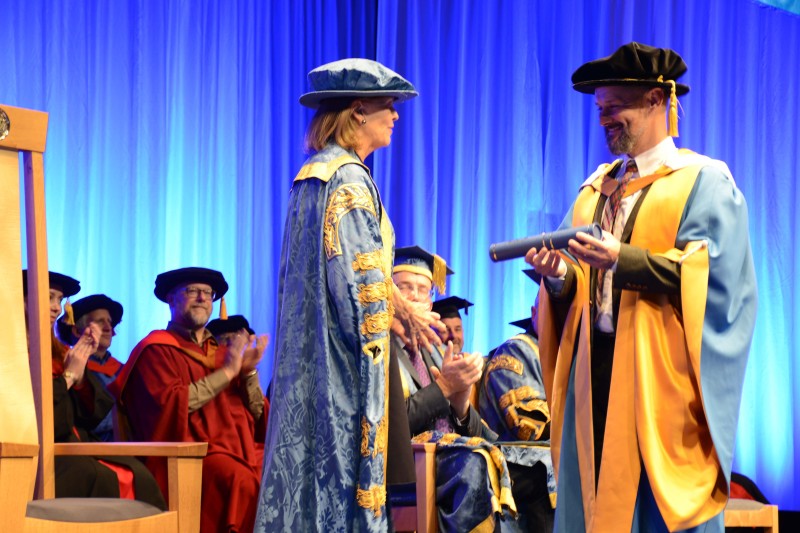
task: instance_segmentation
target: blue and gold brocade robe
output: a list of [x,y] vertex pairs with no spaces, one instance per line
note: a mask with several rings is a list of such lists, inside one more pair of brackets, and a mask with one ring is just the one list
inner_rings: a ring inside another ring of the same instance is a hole
[[370,174],[356,155],[332,143],[306,161],[295,180],[289,198],[280,266],[274,367],[270,416],[265,445],[264,467],[255,531],[387,531],[385,478],[388,417],[389,328],[393,315],[391,269],[395,236]]
[[479,408],[481,416],[488,426],[499,435],[497,445],[505,455],[508,462],[530,467],[538,463],[543,464],[547,471],[547,486],[551,503],[555,508],[556,498],[556,486],[553,466],[550,453],[549,432],[550,414],[546,399],[536,337],[526,333],[521,333],[509,339],[497,348],[487,363],[479,392]]

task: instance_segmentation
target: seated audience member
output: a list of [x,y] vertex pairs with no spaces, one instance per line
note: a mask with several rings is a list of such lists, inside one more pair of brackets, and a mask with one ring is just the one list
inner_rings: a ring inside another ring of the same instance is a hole
[[[451,341],[443,351],[435,346],[432,353],[422,347],[417,351],[410,350],[397,333],[392,333],[391,348],[398,358],[410,429],[416,442],[437,442],[437,505],[439,513],[439,526],[442,531],[470,531],[481,525],[499,524],[498,517],[507,528],[513,528],[516,522],[507,514],[515,512],[506,462],[501,453],[481,436],[495,437],[481,421],[480,417],[469,401],[472,388],[480,379],[483,361],[480,354],[456,353]],[[445,273],[453,273],[441,258],[414,246],[396,249],[393,281],[405,298],[420,305],[432,306],[432,290],[434,283],[441,292],[444,288]]]
[[[510,338],[491,353],[482,381],[479,397],[479,409],[484,421],[499,435],[500,447],[506,457],[513,482],[513,493],[521,515],[519,520],[527,531],[552,531],[553,525],[555,498],[555,484],[549,446],[549,433],[550,417],[545,395],[541,366],[538,351],[538,336],[536,328],[537,306],[532,306],[532,317],[510,323],[521,328],[524,332]],[[504,441],[525,441],[525,445],[513,445]],[[538,283],[533,270],[525,270]]]
[[[113,357],[109,349],[123,314],[123,309],[122,305],[103,294],[96,294],[82,298],[72,304],[73,311],[74,325],[68,325],[68,316],[62,315],[57,322],[56,329],[59,339],[66,344],[75,345],[82,332],[92,323],[97,324],[100,329],[99,343],[96,352],[91,355],[85,368],[93,375],[106,387],[116,378],[122,367],[122,363]],[[110,411],[92,432],[99,441],[114,441],[114,412]]]
[[450,296],[445,298],[437,300],[433,303],[433,311],[439,314],[441,321],[446,325],[446,331],[439,333],[441,340],[445,344],[449,341],[453,341],[454,353],[460,353],[463,351],[464,341],[463,322],[459,311],[463,310],[468,315],[469,309],[473,304],[467,300],[456,296]]
[[[450,296],[445,298],[436,300],[433,304],[433,311],[439,314],[446,329],[438,333],[443,343],[453,342],[454,353],[459,354],[464,351],[464,330],[462,318],[460,314],[461,309],[468,315],[469,309],[473,304],[467,300],[456,296]],[[469,398],[470,405],[477,407],[478,383],[471,387]],[[439,365],[440,359],[434,357],[434,362]],[[484,367],[486,359],[484,358]],[[493,434],[490,438],[494,438]]]
[[[110,387],[128,418],[134,440],[158,441],[209,442],[208,453],[203,461],[201,527],[202,532],[244,532],[253,530],[264,448],[258,445],[265,437],[264,396],[259,383],[256,366],[260,361],[267,343],[267,336],[234,336],[228,345],[220,347],[206,326],[213,309],[213,303],[226,293],[229,286],[220,272],[204,268],[190,267],[162,273],[155,279],[155,296],[170,307],[171,319],[166,329],[153,331],[136,346],[118,378]],[[147,462],[162,487],[166,490],[166,462],[152,458]]]
[[[111,410],[114,402],[100,381],[90,372],[86,372],[87,361],[91,355],[97,351],[101,335],[100,326],[89,322],[70,348],[52,336],[54,442],[89,442],[98,440],[92,432]],[[137,499],[166,510],[164,498],[152,475],[142,463],[134,458],[128,457],[55,456],[55,497],[101,497]],[[80,283],[71,277],[53,272],[49,272],[50,322],[51,328],[62,311],[62,299],[79,293]],[[27,309],[27,273],[23,270],[23,283],[26,313]]]
[[[443,353],[436,347],[432,353],[421,346],[417,352],[407,348],[398,335],[393,333],[391,337],[391,349],[397,353],[410,427],[412,436],[427,430],[437,429],[442,432],[455,432],[463,435],[480,436],[482,426],[478,412],[469,405],[471,386],[479,381],[482,369],[482,359],[480,354],[457,354],[452,346],[445,349]],[[450,275],[454,272],[444,264],[444,260],[416,246],[396,249],[393,279],[398,289],[407,300],[431,307],[434,272],[442,272],[440,282],[437,276],[437,284],[441,290],[445,274]]]

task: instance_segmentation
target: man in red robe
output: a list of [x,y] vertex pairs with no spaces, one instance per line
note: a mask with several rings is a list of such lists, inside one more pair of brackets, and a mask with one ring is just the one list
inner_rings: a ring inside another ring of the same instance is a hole
[[[259,383],[256,367],[267,344],[267,336],[237,336],[221,348],[205,327],[213,309],[213,302],[225,294],[229,286],[220,271],[191,267],[162,273],[156,278],[155,295],[170,306],[171,320],[166,329],[153,331],[136,346],[118,378],[110,388],[115,393],[130,424],[134,440],[160,441],[208,442],[208,453],[203,462],[201,532],[229,532],[252,531],[260,483],[263,448],[257,445],[263,441],[265,431],[264,396]],[[167,495],[166,463],[163,459],[152,458],[147,461],[163,491]]]

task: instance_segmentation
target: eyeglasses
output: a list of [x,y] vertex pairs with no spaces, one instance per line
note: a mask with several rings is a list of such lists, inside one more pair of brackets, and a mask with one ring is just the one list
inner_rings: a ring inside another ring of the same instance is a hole
[[413,295],[422,299],[422,300],[429,301],[433,299],[433,290],[423,286],[418,286],[408,283],[401,283],[396,286],[400,292],[405,298],[409,298]]
[[202,292],[203,296],[212,300],[215,298],[216,294],[212,289],[203,289],[195,287],[188,287],[184,289],[184,293],[190,298],[196,299]]

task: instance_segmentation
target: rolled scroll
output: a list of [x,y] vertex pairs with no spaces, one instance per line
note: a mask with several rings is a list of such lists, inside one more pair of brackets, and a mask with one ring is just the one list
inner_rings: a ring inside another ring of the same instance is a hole
[[545,247],[551,250],[557,250],[567,248],[570,239],[575,239],[578,232],[584,232],[599,240],[602,239],[602,230],[599,224],[595,223],[587,226],[574,227],[515,240],[491,244],[489,251],[491,260],[496,262],[523,257],[532,248],[539,249]]

